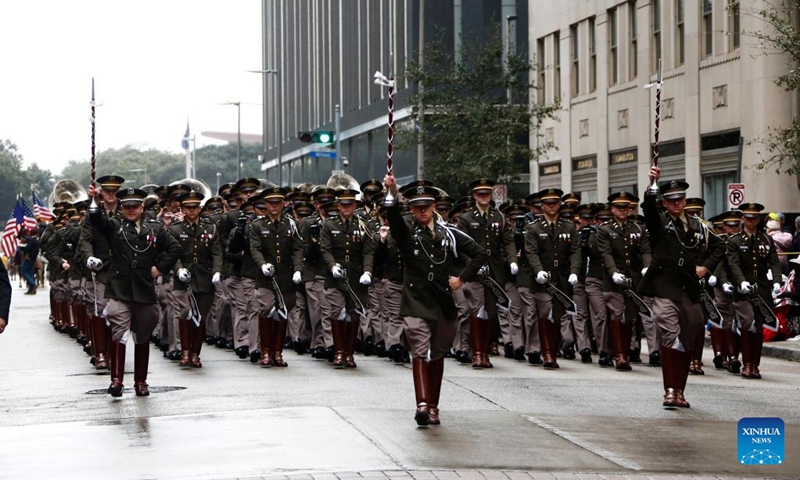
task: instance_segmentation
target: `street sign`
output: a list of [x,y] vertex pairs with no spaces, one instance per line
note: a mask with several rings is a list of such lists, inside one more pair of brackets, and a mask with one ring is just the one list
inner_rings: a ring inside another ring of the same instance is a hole
[[727,196],[729,209],[734,209],[740,206],[744,202],[745,198],[745,184],[741,183],[729,183],[728,186],[728,194]]
[[335,151],[314,151],[310,152],[310,157],[315,158],[333,158],[337,157]]

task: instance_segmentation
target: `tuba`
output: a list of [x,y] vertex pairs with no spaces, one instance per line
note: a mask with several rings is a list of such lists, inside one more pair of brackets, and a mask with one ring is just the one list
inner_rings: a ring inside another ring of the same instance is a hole
[[48,208],[52,211],[56,203],[67,202],[71,204],[89,199],[88,195],[84,187],[75,181],[68,179],[58,181],[54,186],[53,190],[48,198]]
[[[345,173],[334,173],[328,180],[326,184],[327,187],[332,188],[336,190],[345,189],[351,189],[360,192],[360,185],[358,181],[352,176]],[[360,198],[360,194],[356,198]]]
[[181,184],[187,185],[191,190],[202,194],[204,198],[201,203],[203,206],[207,200],[213,196],[209,186],[201,180],[193,178],[188,178],[180,180],[170,183],[169,186]]

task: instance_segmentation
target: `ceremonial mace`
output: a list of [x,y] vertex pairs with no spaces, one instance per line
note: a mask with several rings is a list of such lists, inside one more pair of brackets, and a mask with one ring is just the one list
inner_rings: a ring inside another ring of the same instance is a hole
[[[661,96],[661,92],[663,84],[662,69],[662,61],[659,57],[659,64],[657,77],[656,81],[645,86],[645,88],[655,88],[656,93],[655,114],[655,120],[654,139],[652,161],[652,166],[658,167],[659,151],[660,118]],[[653,181],[647,188],[648,193],[656,196],[659,192],[659,188],[656,179],[653,179]]]
[[[91,112],[90,120],[91,124],[91,146],[90,169],[91,185],[95,187],[96,179],[96,174],[95,133],[95,113],[96,107],[94,78],[92,78],[92,85],[90,106]],[[89,209],[95,212],[99,207],[94,196],[92,196]]]
[[[393,119],[394,101],[393,99],[395,83],[393,75],[388,78],[378,70],[374,75],[374,83],[378,85],[388,87],[388,126],[387,137],[388,141],[387,148],[387,175],[393,176]],[[387,192],[385,199],[387,204],[392,203],[395,199],[391,192]]]

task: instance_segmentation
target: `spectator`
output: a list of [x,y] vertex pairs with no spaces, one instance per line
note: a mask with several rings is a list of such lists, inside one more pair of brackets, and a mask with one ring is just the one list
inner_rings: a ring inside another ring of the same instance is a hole
[[[792,235],[781,230],[781,225],[779,220],[769,220],[767,223],[766,230],[767,234],[772,238],[779,257],[782,273],[787,276],[789,272],[788,263],[788,257],[785,253],[790,251],[793,241]],[[774,279],[774,281],[780,282],[780,279]]]
[[4,264],[0,259],[0,334],[2,334],[6,328],[9,314],[12,287]]
[[20,239],[20,244],[19,248],[23,251],[23,260],[21,266],[21,273],[28,286],[28,291],[24,294],[29,295],[36,294],[37,284],[34,272],[34,268],[36,260],[39,254],[40,249],[38,240],[35,234],[31,234],[26,230],[22,230],[19,235]]

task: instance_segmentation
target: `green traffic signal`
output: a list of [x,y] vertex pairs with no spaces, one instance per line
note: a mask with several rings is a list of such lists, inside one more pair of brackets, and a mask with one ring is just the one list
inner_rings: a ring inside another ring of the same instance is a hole
[[301,142],[306,143],[314,143],[329,144],[334,142],[335,138],[334,132],[330,131],[302,131],[298,133],[298,138]]

